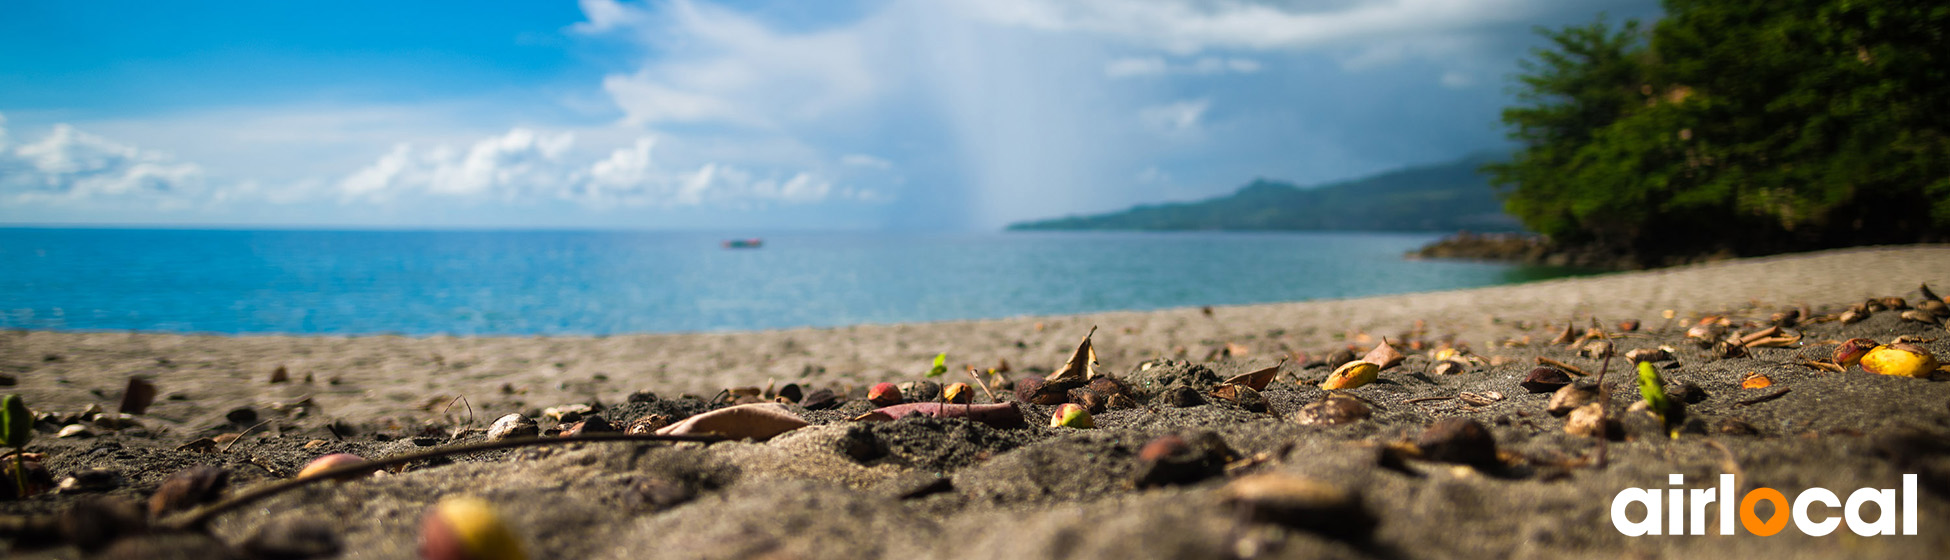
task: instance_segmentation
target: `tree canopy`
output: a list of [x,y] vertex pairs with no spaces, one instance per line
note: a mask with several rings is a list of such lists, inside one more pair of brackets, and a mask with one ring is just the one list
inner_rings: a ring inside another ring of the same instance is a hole
[[1628,255],[1650,266],[1713,253],[1743,255],[1850,245],[1939,240],[1950,230],[1950,91],[1950,4],[1889,0],[1667,0],[1666,17],[1647,29],[1634,21],[1615,26],[1602,18],[1590,24],[1540,32],[1550,43],[1524,62],[1515,87],[1518,104],[1504,110],[1503,121],[1520,147],[1509,161],[1486,166],[1512,214],[1559,244]]

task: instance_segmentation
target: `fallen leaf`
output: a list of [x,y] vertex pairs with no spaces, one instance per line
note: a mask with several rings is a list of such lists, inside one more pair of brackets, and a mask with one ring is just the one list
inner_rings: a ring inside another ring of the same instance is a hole
[[999,428],[1014,428],[1027,426],[1019,408],[1012,402],[989,404],[949,404],[934,402],[922,402],[883,407],[854,418],[853,421],[889,421],[916,415],[938,418],[965,418]]
[[715,435],[732,439],[751,439],[763,441],[783,433],[809,425],[807,421],[792,413],[782,405],[774,403],[757,403],[722,408],[693,416],[656,431],[657,435]]
[[1276,378],[1281,366],[1277,365],[1270,367],[1236,376],[1226,380],[1224,384],[1233,384],[1246,386],[1258,391],[1262,390]]
[[1362,386],[1373,381],[1378,377],[1379,365],[1370,362],[1357,360],[1348,362],[1337,369],[1323,382],[1318,386],[1324,390],[1350,389]]
[[1075,383],[1079,384],[1100,375],[1096,370],[1097,358],[1091,343],[1091,338],[1097,327],[1093,326],[1090,332],[1086,334],[1073,354],[1063,366],[1045,378],[1046,382],[1054,384],[1061,383]]
[[1395,349],[1384,336],[1381,343],[1364,355],[1360,360],[1374,364],[1383,370],[1390,368],[1402,362],[1406,358],[1403,354]]
[[945,365],[946,353],[942,352],[933,358],[932,366],[928,371],[924,373],[924,377],[938,377],[946,373],[947,369]]
[[120,413],[140,415],[145,413],[147,408],[154,402],[157,390],[154,384],[140,377],[130,377],[118,408]]

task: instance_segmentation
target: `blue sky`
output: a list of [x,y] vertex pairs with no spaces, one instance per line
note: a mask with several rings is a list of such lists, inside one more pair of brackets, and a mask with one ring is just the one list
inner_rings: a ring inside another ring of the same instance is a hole
[[1015,221],[1224,194],[1259,176],[1312,184],[1506,148],[1496,121],[1519,57],[1538,43],[1530,28],[1587,22],[1603,11],[1616,19],[1657,17],[1654,0],[1088,0],[636,1],[565,2],[11,2],[0,5],[0,223],[538,228],[986,230]]

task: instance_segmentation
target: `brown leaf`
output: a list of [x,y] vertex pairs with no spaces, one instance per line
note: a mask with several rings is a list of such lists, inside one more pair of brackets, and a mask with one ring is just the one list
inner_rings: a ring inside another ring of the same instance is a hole
[[1090,332],[1086,334],[1073,354],[1063,366],[1045,378],[1046,382],[1054,384],[1059,383],[1071,383],[1080,384],[1101,374],[1096,371],[1097,359],[1090,339],[1097,327],[1093,326]]
[[1382,342],[1364,355],[1360,360],[1375,364],[1384,370],[1392,367],[1402,362],[1406,358],[1403,354],[1395,349],[1384,336]]
[[153,383],[139,377],[130,377],[118,409],[120,413],[140,415],[145,413],[147,408],[154,402],[157,390]]
[[1279,375],[1280,365],[1270,367],[1236,376],[1226,380],[1224,384],[1233,384],[1247,386],[1257,391],[1262,390]]
[[657,435],[716,435],[733,439],[751,439],[763,441],[783,433],[809,425],[807,421],[789,411],[782,405],[774,403],[759,403],[727,407],[696,415],[656,431]]
[[948,404],[933,402],[923,402],[898,405],[877,409],[852,419],[856,421],[889,421],[916,415],[939,418],[965,418],[999,428],[1017,428],[1026,426],[1020,410],[1015,403],[1009,402],[990,404]]

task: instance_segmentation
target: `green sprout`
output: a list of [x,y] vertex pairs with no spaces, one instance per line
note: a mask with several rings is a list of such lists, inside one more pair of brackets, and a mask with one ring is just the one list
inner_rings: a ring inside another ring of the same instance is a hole
[[945,365],[946,357],[946,353],[944,352],[939,354],[933,359],[932,366],[924,375],[931,378],[943,375],[948,371]]
[[22,398],[14,394],[7,394],[0,402],[0,408],[4,408],[4,413],[0,415],[0,442],[9,447],[14,448],[14,473],[18,491],[17,496],[25,497],[28,492],[24,459],[24,448],[33,438],[33,419]]
[[1639,362],[1638,367],[1640,392],[1650,411],[1659,417],[1668,431],[1669,437],[1677,439],[1678,429],[1683,420],[1683,409],[1676,405],[1663,389],[1663,381],[1656,368],[1649,362]]

